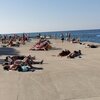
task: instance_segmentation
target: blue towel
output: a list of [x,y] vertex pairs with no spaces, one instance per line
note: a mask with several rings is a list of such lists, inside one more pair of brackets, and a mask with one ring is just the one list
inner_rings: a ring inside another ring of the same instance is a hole
[[29,71],[29,66],[21,66],[22,70],[22,72],[26,72]]

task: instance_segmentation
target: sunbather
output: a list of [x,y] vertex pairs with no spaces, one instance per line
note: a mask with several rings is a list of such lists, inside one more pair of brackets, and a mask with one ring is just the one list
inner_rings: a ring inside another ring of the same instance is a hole
[[9,65],[5,65],[4,68],[6,70],[17,70],[22,66],[27,66],[32,69],[35,68],[33,69],[37,69],[31,65],[34,63],[35,64],[42,64],[43,62],[43,60],[39,62],[38,60],[38,62],[34,62],[31,57],[32,56],[28,56],[26,57],[22,60],[18,60],[14,61],[14,63]]
[[43,62],[43,60],[39,61],[36,60],[34,55],[34,57],[31,57],[31,55],[27,56],[15,56],[9,57],[11,56],[6,57],[5,61],[7,62],[3,64],[3,65],[7,64],[8,61],[8,64],[11,64],[22,62],[26,62],[26,61],[32,64],[42,64]]
[[51,48],[50,43],[48,40],[39,40],[39,42],[35,43],[37,44],[33,46],[30,50],[47,50]]
[[90,44],[86,45],[91,48],[98,48],[98,45]]
[[57,55],[63,57],[61,56],[66,56],[71,53],[70,52],[69,50],[63,50],[62,52]]
[[68,58],[74,58],[78,56],[80,57],[81,53],[81,50],[77,51],[73,51],[75,52],[69,54],[67,57]]

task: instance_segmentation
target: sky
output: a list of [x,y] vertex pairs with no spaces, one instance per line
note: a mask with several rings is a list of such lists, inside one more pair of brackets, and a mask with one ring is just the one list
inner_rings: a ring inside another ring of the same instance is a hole
[[100,0],[0,0],[0,33],[14,33],[33,32],[38,32],[55,31],[60,31],[75,30],[94,29],[100,29]]

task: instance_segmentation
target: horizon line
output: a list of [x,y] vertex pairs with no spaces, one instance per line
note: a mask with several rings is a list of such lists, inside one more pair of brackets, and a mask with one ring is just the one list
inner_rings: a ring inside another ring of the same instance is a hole
[[27,34],[32,33],[44,33],[51,32],[49,33],[56,32],[67,32],[72,31],[70,32],[75,31],[83,31],[96,30],[100,30],[100,28],[96,28],[98,29],[95,28],[93,29],[75,29],[69,30],[65,30],[61,31],[63,30],[60,30],[56,31],[58,30],[50,31],[40,31],[28,32],[14,32],[4,33],[0,33],[0,35],[5,34],[22,34],[29,33]]

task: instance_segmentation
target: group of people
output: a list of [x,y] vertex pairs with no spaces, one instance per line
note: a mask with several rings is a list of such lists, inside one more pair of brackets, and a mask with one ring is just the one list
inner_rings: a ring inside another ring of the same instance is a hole
[[[35,57],[33,57],[30,55],[26,56],[7,56],[4,63],[3,62],[4,70],[11,70],[26,71],[33,71],[37,68],[32,65],[34,64],[42,64],[43,62],[43,60],[39,61],[37,61]],[[4,37],[0,40],[2,40],[2,43],[8,42],[7,43],[8,46],[13,46],[15,41],[17,44],[17,40],[19,44],[20,41],[22,44],[25,44],[26,41],[28,41],[28,36],[25,34],[24,34],[21,36],[16,35],[7,37],[5,34]],[[48,50],[52,48],[51,43],[48,39],[44,38],[40,38],[39,36],[39,41],[33,45],[33,47],[29,50]],[[65,50],[67,49],[63,50],[57,55],[63,57],[63,56],[67,56],[67,58],[73,58],[77,57],[81,58],[81,54],[82,56],[81,50],[75,50],[72,52],[69,50]],[[72,43],[80,43],[80,41],[78,38],[77,41],[74,37],[72,40],[71,35],[71,33],[67,33],[67,41],[70,41],[68,42],[72,41]],[[61,38],[62,42],[63,42],[65,38],[63,33],[62,35],[61,33]],[[86,45],[92,48],[96,48],[98,46],[94,45]],[[18,43],[17,45],[19,45]]]
[[66,37],[62,32],[61,35],[61,40],[63,44],[64,40],[67,40],[68,42],[77,43],[81,44],[80,39],[81,38],[76,38],[72,37],[70,32],[69,31],[66,35]]
[[76,51],[75,49],[73,52],[69,52],[71,51],[65,49],[65,50],[62,51],[57,55],[63,57],[63,56],[67,56],[67,58],[73,58],[77,57],[81,58],[82,52],[81,54],[81,50]]
[[20,46],[18,45],[23,44],[24,45],[26,41],[30,40],[29,39],[27,34],[22,34],[21,36],[14,34],[15,35],[10,36],[12,35],[7,36],[9,35],[3,35],[1,38],[2,45],[3,44],[7,44],[4,46],[11,46],[9,47],[14,46]]
[[50,46],[50,41],[46,39],[42,38],[40,38],[38,42],[34,45],[33,46],[30,50],[48,50],[52,48],[51,44]]
[[63,43],[65,39],[70,42],[71,40],[71,33],[69,31],[66,36],[62,33],[61,32],[61,37],[60,35],[61,39],[62,43]]
[[[8,70],[9,71],[9,70],[18,70],[18,71],[34,71],[35,69],[39,69],[39,68],[34,67],[33,64],[43,64],[43,60],[39,61],[36,60],[36,57],[34,56],[33,58],[31,55],[28,55],[28,56],[17,56],[17,55],[16,56],[12,56],[12,57],[11,56],[8,56],[5,58],[5,62],[3,63],[3,66],[4,66],[4,70]],[[40,69],[41,69],[41,68]]]

